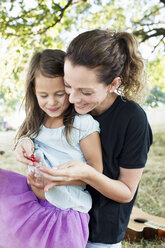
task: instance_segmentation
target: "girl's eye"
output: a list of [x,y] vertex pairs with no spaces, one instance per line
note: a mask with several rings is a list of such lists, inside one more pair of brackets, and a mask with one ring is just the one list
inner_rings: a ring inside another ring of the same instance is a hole
[[40,97],[45,98],[48,96],[46,95],[40,95]]

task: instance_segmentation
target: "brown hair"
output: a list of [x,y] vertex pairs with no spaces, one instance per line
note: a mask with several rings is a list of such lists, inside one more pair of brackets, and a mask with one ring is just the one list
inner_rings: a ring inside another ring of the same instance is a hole
[[96,68],[98,75],[98,80],[108,85],[117,77],[121,77],[121,83],[118,89],[119,94],[129,100],[133,100],[137,102],[142,102],[146,94],[146,87],[147,85],[145,72],[144,68],[144,62],[140,53],[138,49],[138,44],[135,36],[129,33],[125,32],[118,32],[106,30],[100,30],[96,29],[96,30],[87,31],[77,36],[70,44],[67,50],[66,58],[70,60],[73,65],[80,65],[85,66],[91,69]]
[[[40,127],[44,120],[46,115],[44,111],[39,107],[35,92],[35,78],[37,73],[41,73],[43,76],[51,78],[58,77],[64,77],[64,62],[65,52],[55,49],[56,50],[51,49],[47,49],[40,52],[34,54],[30,62],[26,80],[25,89],[25,97],[24,99],[25,103],[25,107],[26,117],[23,123],[19,129],[15,139],[17,144],[17,142],[21,136],[34,137],[38,135]],[[76,113],[72,104],[70,104],[66,111],[63,114],[63,123],[65,127],[66,137],[69,143],[69,136],[71,132],[72,124]]]

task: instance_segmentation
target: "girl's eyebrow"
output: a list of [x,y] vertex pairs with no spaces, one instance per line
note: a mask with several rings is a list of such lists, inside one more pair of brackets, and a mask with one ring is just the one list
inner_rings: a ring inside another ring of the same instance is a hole
[[[54,93],[65,92],[65,90],[57,90],[59,91],[55,91]],[[47,93],[49,92],[43,91],[38,91],[38,93],[48,94]]]

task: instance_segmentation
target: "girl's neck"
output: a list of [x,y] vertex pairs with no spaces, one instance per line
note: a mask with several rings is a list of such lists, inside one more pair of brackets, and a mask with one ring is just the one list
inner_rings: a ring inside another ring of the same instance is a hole
[[107,95],[106,99],[93,110],[92,109],[91,113],[93,116],[96,115],[100,115],[106,111],[108,109],[109,109],[116,99],[118,95],[117,94],[113,92],[114,93],[109,93],[111,94]]
[[44,124],[45,127],[52,129],[58,128],[62,126],[63,126],[63,118],[61,117],[56,117],[58,118],[54,117],[56,118],[46,117],[46,119],[45,119],[43,124]]

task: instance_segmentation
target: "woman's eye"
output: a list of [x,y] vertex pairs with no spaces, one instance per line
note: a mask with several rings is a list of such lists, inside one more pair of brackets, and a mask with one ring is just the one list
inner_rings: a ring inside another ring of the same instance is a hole
[[61,94],[57,94],[58,97],[61,97],[65,95],[65,93]]
[[90,92],[82,92],[83,95],[87,95],[88,96],[93,94]]
[[70,88],[70,86],[68,84],[64,83],[64,87]]

